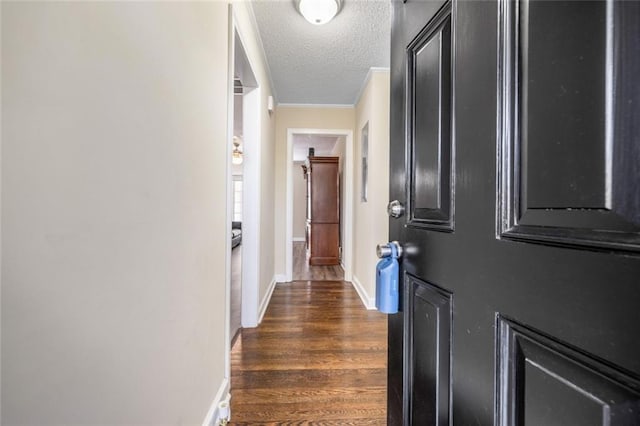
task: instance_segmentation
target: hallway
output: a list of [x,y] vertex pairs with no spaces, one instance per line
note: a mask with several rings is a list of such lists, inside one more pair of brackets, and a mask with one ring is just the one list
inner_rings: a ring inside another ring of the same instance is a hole
[[231,424],[242,425],[269,424],[273,425],[319,423],[326,425],[382,425],[386,423],[386,364],[387,330],[386,316],[374,311],[366,311],[352,285],[343,281],[299,281],[277,285],[263,321],[258,328],[242,330],[231,354]]
[[322,281],[329,280],[336,280],[340,281],[344,279],[344,271],[340,265],[318,266],[313,266],[309,265],[306,257],[305,246],[305,242],[297,241],[293,241],[293,281],[316,280]]

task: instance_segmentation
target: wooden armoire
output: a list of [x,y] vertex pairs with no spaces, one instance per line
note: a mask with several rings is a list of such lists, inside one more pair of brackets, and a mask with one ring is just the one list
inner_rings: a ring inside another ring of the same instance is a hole
[[336,265],[340,263],[339,242],[340,223],[339,190],[339,157],[323,157],[309,156],[303,168],[307,185],[306,227],[305,237],[306,241],[307,258],[310,265]]

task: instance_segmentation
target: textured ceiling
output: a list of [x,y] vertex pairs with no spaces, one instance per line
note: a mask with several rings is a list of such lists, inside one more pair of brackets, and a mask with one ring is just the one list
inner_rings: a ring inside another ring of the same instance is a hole
[[388,68],[390,45],[390,14],[391,8],[389,0],[343,0],[341,9],[337,16],[327,24],[317,26],[309,23],[296,11],[294,0],[252,0],[252,6],[272,77],[276,99],[279,104],[333,104],[354,105],[370,68]]

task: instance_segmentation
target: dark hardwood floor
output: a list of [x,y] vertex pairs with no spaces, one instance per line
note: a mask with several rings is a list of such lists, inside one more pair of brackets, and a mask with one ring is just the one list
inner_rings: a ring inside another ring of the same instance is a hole
[[319,266],[315,265],[309,265],[306,256],[305,242],[293,241],[293,281],[306,280],[344,280],[344,271],[340,265]]
[[384,425],[386,421],[386,363],[387,329],[386,316],[375,311],[367,311],[350,283],[340,281],[299,281],[277,285],[262,323],[255,329],[243,329],[231,352],[231,425]]
[[242,265],[242,245],[239,245],[232,249],[231,260],[231,283],[230,306],[230,330],[231,342],[235,338],[241,327],[241,297],[242,277],[241,271]]

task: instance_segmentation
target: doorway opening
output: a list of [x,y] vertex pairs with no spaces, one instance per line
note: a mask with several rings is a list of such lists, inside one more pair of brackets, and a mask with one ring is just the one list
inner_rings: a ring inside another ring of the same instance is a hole
[[[287,198],[286,221],[286,281],[301,280],[340,280],[351,281],[352,213],[353,188],[352,179],[353,166],[352,161],[353,138],[351,130],[311,129],[287,129]],[[338,157],[339,203],[339,251],[340,265],[318,266],[309,265],[309,225],[307,221],[309,209],[308,189],[303,166],[309,155],[310,147],[315,157]]]
[[243,208],[253,200],[259,199],[259,133],[260,123],[259,113],[260,89],[244,48],[241,37],[234,24],[232,45],[233,67],[230,71],[233,78],[230,110],[234,112],[229,127],[232,134],[229,149],[229,161],[227,211],[230,231],[228,261],[229,278],[228,285],[228,331],[227,342],[230,353],[231,347],[241,328],[255,326],[258,308],[257,295],[258,288],[257,269],[259,254],[258,249],[259,245],[258,236],[259,210]]

